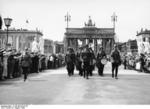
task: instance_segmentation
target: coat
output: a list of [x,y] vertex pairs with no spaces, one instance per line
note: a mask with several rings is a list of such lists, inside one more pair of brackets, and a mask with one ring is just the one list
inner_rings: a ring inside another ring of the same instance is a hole
[[25,54],[22,59],[21,63],[22,67],[30,67],[31,63],[32,63],[31,58],[29,54]]
[[114,50],[111,54],[111,57],[113,61],[111,62],[119,65],[121,65],[121,59],[120,52],[118,50]]

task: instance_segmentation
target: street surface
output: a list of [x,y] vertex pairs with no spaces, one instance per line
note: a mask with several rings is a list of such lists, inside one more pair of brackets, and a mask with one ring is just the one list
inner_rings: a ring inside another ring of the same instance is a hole
[[87,104],[85,105],[92,104],[101,104],[105,105],[110,104],[150,104],[150,74],[143,73],[132,70],[124,70],[122,66],[119,68],[119,72],[118,79],[117,80],[111,77],[111,67],[109,62],[105,67],[104,72],[104,77],[100,77],[97,73],[97,69],[95,69],[94,74],[94,75],[87,80],[82,77],[79,76],[77,71],[75,71],[75,75],[71,77],[67,77],[67,72],[65,68],[63,68],[52,70],[47,70],[41,73],[37,74],[31,74],[28,79],[28,81],[24,82],[22,78],[13,79],[5,81],[0,81],[0,104],[55,104]]

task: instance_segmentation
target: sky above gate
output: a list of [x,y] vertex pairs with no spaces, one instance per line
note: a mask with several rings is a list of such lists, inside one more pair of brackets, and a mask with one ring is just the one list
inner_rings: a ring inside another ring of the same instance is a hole
[[[147,29],[145,28],[150,29],[150,0],[0,0],[0,14],[3,18],[7,17],[11,17],[13,19],[11,27],[20,28],[25,28],[34,30],[37,28],[42,31],[43,31],[44,37],[49,39],[61,41],[63,39],[66,26],[65,18],[64,17],[67,13],[68,12],[71,16],[71,22],[69,22],[69,27],[84,27],[84,22],[87,22],[90,15],[97,28],[111,28],[113,27],[113,23],[111,21],[111,17],[113,13],[114,12],[115,12],[117,16],[116,29],[116,34],[118,38],[119,36],[119,41],[123,42],[128,40],[129,39],[135,39],[136,37],[136,32],[141,30],[140,29],[142,28]],[[4,24],[2,28],[5,28]],[[26,22],[28,19],[28,23]]]

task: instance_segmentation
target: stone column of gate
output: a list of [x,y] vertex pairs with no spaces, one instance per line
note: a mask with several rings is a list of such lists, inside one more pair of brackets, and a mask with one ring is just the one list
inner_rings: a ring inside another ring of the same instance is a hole
[[111,37],[110,42],[110,54],[113,48],[113,41]]
[[71,39],[71,46],[75,51],[74,47],[75,49],[74,44],[75,46],[74,42],[74,39],[75,38]]
[[67,48],[70,46],[69,43],[69,38],[66,38],[65,41],[65,52],[67,52]]
[[75,42],[76,52],[78,49],[78,39],[76,37]]
[[103,46],[106,53],[106,46],[107,40],[106,39],[102,39],[104,40],[104,46]]
[[104,52],[105,50],[105,40],[106,39],[102,38],[102,45]]
[[76,43],[76,38],[75,38],[71,41],[73,41],[73,47],[75,51],[77,50]]
[[114,45],[114,39],[112,37],[111,42],[111,49],[113,49]]
[[109,41],[108,45],[109,43],[108,47],[109,45],[109,55],[111,53],[112,45],[111,47],[111,42],[112,42],[110,37],[108,41]]
[[76,52],[76,38],[75,38],[73,39],[72,40],[72,46]]
[[96,55],[97,53],[97,39],[95,37],[94,42],[94,51]]
[[86,44],[86,38],[84,38],[83,41],[83,45],[81,46],[85,46]]

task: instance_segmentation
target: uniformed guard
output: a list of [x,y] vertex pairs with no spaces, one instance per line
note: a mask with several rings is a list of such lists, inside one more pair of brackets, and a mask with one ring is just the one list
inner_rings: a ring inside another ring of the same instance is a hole
[[23,56],[22,57],[21,63],[24,76],[24,80],[25,82],[27,78],[29,73],[30,73],[30,67],[32,62],[31,57],[29,53],[28,48],[25,48],[25,52]]
[[97,59],[96,57],[97,62],[95,63],[97,63],[98,71],[99,76],[103,76],[103,72],[105,63],[102,62],[102,60],[106,60],[106,54],[104,50],[103,51],[103,47],[100,47],[99,51],[97,55]]
[[81,54],[82,50],[82,47],[80,47],[79,50],[76,55],[76,68],[79,72],[79,75],[82,76],[83,74],[82,63],[81,56],[82,52]]
[[75,54],[72,48],[68,48],[67,51],[65,58],[66,68],[68,72],[68,76],[72,76],[74,73],[75,59]]
[[118,49],[117,45],[114,45],[114,49],[111,54],[112,68],[112,76],[114,79],[114,69],[115,71],[115,79],[118,79],[118,68],[120,64],[121,66],[121,58],[120,53]]
[[90,73],[90,51],[88,47],[88,46],[87,44],[84,48],[84,49],[82,53],[82,65],[84,78],[88,79],[88,77]]
[[89,47],[90,57],[90,64],[89,75],[92,76],[93,75],[93,71],[95,66],[95,57],[94,52],[91,47]]

